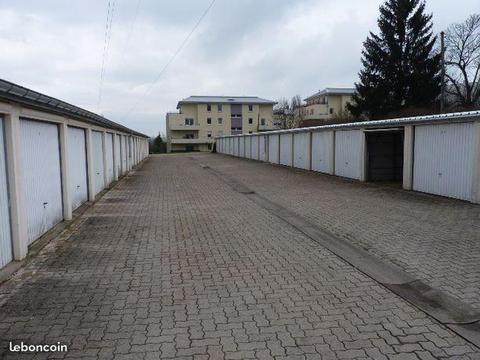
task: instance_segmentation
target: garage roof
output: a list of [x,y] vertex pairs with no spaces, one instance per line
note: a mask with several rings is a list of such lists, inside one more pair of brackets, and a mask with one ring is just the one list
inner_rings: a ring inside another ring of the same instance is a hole
[[445,114],[411,117],[389,119],[347,123],[327,125],[311,127],[298,128],[272,131],[251,134],[231,135],[227,135],[222,137],[229,137],[250,135],[263,135],[295,132],[303,132],[329,130],[336,130],[359,129],[366,128],[370,129],[379,128],[389,128],[399,126],[429,124],[436,124],[466,122],[480,121],[480,111],[470,111],[468,112],[458,112]]
[[70,117],[80,121],[86,122],[95,125],[123,132],[142,137],[148,138],[147,135],[137,132],[122,125],[112,121],[104,117],[84,109],[55,98],[48,96],[8,81],[0,79],[0,99],[7,102],[20,104],[27,107],[52,113]]

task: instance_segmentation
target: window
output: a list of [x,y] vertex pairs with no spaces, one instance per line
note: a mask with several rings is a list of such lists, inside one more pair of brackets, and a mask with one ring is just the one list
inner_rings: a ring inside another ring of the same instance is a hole
[[261,125],[264,126],[265,126],[266,120],[265,122],[265,118],[262,118],[261,121]]
[[249,104],[251,105],[248,105],[248,111],[251,112],[253,111],[253,105]]
[[211,138],[212,137],[212,133],[210,132],[208,132],[207,135],[208,138]]
[[222,124],[223,122],[223,120],[220,116],[218,119],[218,124]]
[[194,119],[192,118],[185,118],[185,125],[193,125],[194,123]]
[[252,134],[252,131],[247,132],[250,134]]
[[211,110],[211,104],[207,104],[207,111],[210,112]]
[[210,126],[211,122],[211,118],[207,118],[207,124],[209,124]]
[[333,114],[334,110],[333,108],[330,108],[330,114]]
[[218,104],[217,107],[218,112],[222,112],[223,108],[223,105],[222,104]]
[[253,118],[249,118],[248,121],[249,124],[253,124]]

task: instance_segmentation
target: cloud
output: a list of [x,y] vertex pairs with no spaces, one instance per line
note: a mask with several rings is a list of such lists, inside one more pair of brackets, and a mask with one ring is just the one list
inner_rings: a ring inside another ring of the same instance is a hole
[[[321,88],[329,86],[353,86],[360,68],[360,55],[362,44],[370,30],[376,31],[376,21],[381,0],[343,0],[338,2],[322,0],[218,0],[183,50],[154,86],[150,84],[170,59],[211,0],[179,0],[171,2],[141,0],[135,24],[133,20],[137,1],[117,0],[108,57],[100,112],[113,120],[152,136],[165,129],[165,113],[175,109],[178,100],[193,94],[242,95],[256,95],[272,99],[299,94],[305,97]],[[29,0],[13,2],[0,0],[0,44],[2,51],[0,58],[1,77],[97,112],[100,71],[103,51],[107,1],[70,2],[49,0],[39,1]],[[427,10],[434,13],[435,31],[443,30],[449,23],[461,21],[471,13],[480,11],[478,1],[464,0],[456,3],[429,0]],[[144,97],[146,89],[152,90]]]

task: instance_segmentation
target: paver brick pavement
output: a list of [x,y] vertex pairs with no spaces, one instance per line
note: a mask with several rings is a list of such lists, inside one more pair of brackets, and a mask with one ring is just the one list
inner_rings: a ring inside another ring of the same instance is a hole
[[234,178],[268,199],[279,204],[336,235],[357,245],[377,256],[398,266],[428,284],[480,310],[480,206],[461,201],[371,184],[361,183],[337,177],[218,154],[214,155],[198,154],[195,158]]
[[[251,201],[202,168],[188,155],[152,156],[134,173],[121,181],[87,212],[73,229],[49,245],[26,268],[0,287],[0,357],[7,359],[81,358],[88,359],[358,359],[375,359],[480,358],[480,350],[361,273],[353,267]],[[14,354],[7,352],[8,341],[31,343],[65,343],[70,347],[68,353]]]

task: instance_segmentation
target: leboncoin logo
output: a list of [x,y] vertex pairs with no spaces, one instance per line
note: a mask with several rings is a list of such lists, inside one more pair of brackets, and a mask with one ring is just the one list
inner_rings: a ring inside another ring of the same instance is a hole
[[68,352],[68,346],[59,342],[55,344],[39,344],[41,345],[25,344],[23,341],[19,344],[14,344],[11,342],[9,342],[9,350],[12,352]]

